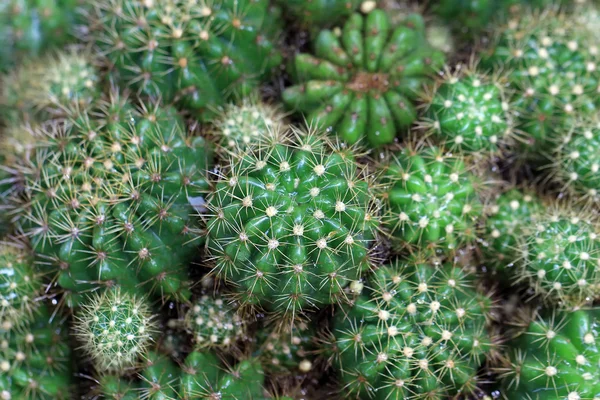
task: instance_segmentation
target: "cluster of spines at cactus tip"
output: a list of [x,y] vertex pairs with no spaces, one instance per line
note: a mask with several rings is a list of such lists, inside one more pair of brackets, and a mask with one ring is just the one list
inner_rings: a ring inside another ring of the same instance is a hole
[[259,148],[255,151],[232,158],[229,170],[224,172],[208,202],[211,217],[207,222],[208,239],[207,245],[216,275],[233,284],[242,305],[256,305],[292,317],[306,309],[337,302],[345,296],[344,287],[371,268],[370,249],[375,243],[379,217],[370,182],[365,170],[358,164],[353,150],[338,145],[326,139],[323,134],[295,130],[280,141]]

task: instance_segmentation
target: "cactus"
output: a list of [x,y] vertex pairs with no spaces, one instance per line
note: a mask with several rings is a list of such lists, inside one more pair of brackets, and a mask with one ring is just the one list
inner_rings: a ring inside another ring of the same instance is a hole
[[58,274],[57,284],[70,294],[66,299],[71,307],[84,301],[83,293],[98,287],[119,285],[130,292],[147,291],[166,297],[189,298],[191,293],[187,287],[187,264],[196,251],[195,235],[190,234],[196,227],[196,221],[190,214],[201,211],[208,185],[206,176],[211,157],[211,149],[201,137],[189,135],[182,120],[171,107],[149,104],[136,109],[125,99],[114,96],[98,108],[73,122],[52,122],[39,128],[41,139],[35,154],[23,168],[29,198],[19,212],[21,229],[30,237],[33,248],[40,256],[40,265],[44,271]]
[[32,257],[28,254],[26,249],[21,244],[17,243],[11,244],[8,243],[4,244],[0,244],[0,321],[4,322],[6,321],[15,326],[20,326],[33,318],[36,307],[35,300],[40,293],[42,288],[41,278],[34,270]]
[[512,118],[502,85],[498,79],[487,74],[476,72],[473,67],[463,71],[459,66],[456,72],[447,71],[433,92],[427,99],[427,118],[420,123],[422,128],[434,135],[451,150],[467,154],[478,155],[482,153],[496,154],[509,143],[512,133]]
[[5,399],[67,400],[71,398],[72,391],[71,384],[71,354],[67,332],[58,320],[54,319],[49,308],[41,304],[36,311],[35,318],[30,323],[23,326],[15,326],[6,321],[0,325],[0,398]]
[[513,265],[520,257],[519,251],[521,243],[521,239],[535,229],[535,220],[543,209],[543,203],[532,190],[523,190],[512,188],[498,195],[490,204],[486,204],[485,211],[486,216],[485,223],[485,230],[482,236],[484,242],[481,248],[484,259],[488,265],[495,267],[498,271],[502,271],[507,267]]
[[152,333],[156,328],[153,321],[154,317],[146,299],[136,297],[120,290],[117,288],[93,295],[77,314],[74,329],[76,336],[81,343],[84,350],[94,363],[97,370],[101,372],[122,371],[135,365],[138,359],[144,356],[152,341]]
[[578,400],[599,398],[600,394],[600,372],[598,365],[600,361],[597,350],[600,345],[600,317],[599,308],[568,311],[555,311],[545,316],[537,315],[525,327],[513,341],[509,342],[504,366],[498,368],[503,383],[501,392],[505,399],[529,399],[533,400],[552,399]]
[[379,197],[384,201],[384,211],[383,224],[399,247],[408,247],[418,251],[429,250],[442,253],[452,252],[475,238],[477,221],[484,211],[477,192],[483,187],[477,177],[460,156],[453,155],[441,148],[420,143],[416,145],[407,145],[400,151],[392,155],[389,160],[383,167],[384,171],[380,179]]
[[206,119],[214,117],[214,108],[237,96],[246,96],[270,75],[271,71],[280,65],[282,59],[274,41],[280,36],[279,24],[279,10],[269,6],[269,0],[211,1],[192,2],[183,0],[167,1],[111,0],[94,3],[95,9],[91,14],[91,35],[101,53],[105,55],[113,66],[119,82],[134,88],[139,94],[152,97],[162,96],[165,101],[176,99],[185,108],[194,112],[196,117]]
[[295,131],[295,138],[285,137],[277,142],[231,160],[231,169],[225,172],[208,201],[208,206],[212,216],[207,223],[208,238],[207,245],[215,264],[214,273],[234,285],[242,305],[257,305],[280,314],[293,317],[303,310],[337,302],[344,296],[343,288],[370,268],[369,249],[374,243],[378,219],[369,180],[356,162],[354,148],[344,149],[328,141],[320,134]]
[[245,334],[245,326],[244,321],[236,311],[235,305],[228,304],[220,297],[213,298],[203,294],[193,305],[187,313],[185,317],[185,324],[188,331],[193,335],[196,348],[215,347],[215,348],[232,346],[239,339]]
[[520,259],[517,273],[520,280],[526,281],[534,288],[536,293],[540,295],[549,302],[563,302],[577,304],[592,300],[600,295],[600,275],[597,268],[600,263],[600,248],[598,242],[599,238],[594,221],[583,212],[568,206],[553,206],[536,216],[534,229],[524,231],[525,235],[520,238]]
[[425,34],[425,24],[421,15],[413,14],[398,26],[392,24],[389,16],[382,10],[374,10],[365,17],[354,13],[342,28],[340,36],[330,29],[321,31],[314,43],[315,55],[299,54],[294,59],[294,80],[297,84],[283,91],[283,99],[288,107],[306,114],[306,119],[329,129],[345,142],[352,144],[362,140],[374,147],[380,146],[393,141],[397,133],[407,131],[416,118],[415,100],[422,91],[422,85],[429,82],[432,75],[444,65],[444,56],[442,52],[434,49],[428,44]]
[[488,317],[493,305],[491,299],[478,292],[475,276],[470,272],[470,267],[450,264],[439,265],[431,264],[416,259],[407,261],[398,260],[390,265],[379,268],[369,279],[351,307],[345,307],[335,314],[330,350],[334,366],[340,375],[345,398],[370,399],[433,399],[450,397],[460,393],[466,395],[474,392],[477,386],[477,370],[494,349],[495,338],[487,332]]
[[317,28],[321,26],[330,26],[342,19],[346,18],[356,9],[361,0],[311,0],[307,1],[303,0],[278,0],[288,13],[293,17],[295,21],[299,20],[302,24],[311,28]]
[[245,101],[239,105],[227,105],[221,116],[213,121],[214,126],[213,133],[217,141],[220,145],[221,149],[232,152],[243,152],[256,147],[263,146],[279,138],[285,131],[284,115],[276,107],[256,101]]
[[282,329],[273,329],[269,327],[264,327],[258,331],[256,335],[258,346],[256,353],[259,357],[266,372],[277,375],[301,374],[305,374],[311,371],[314,367],[315,355],[315,343],[316,339],[315,330],[313,326],[305,322],[298,322],[292,327],[287,326]]
[[63,46],[71,40],[71,34],[77,20],[76,10],[79,2],[78,0],[7,0],[0,3],[0,41],[3,45],[0,51],[0,71],[7,70],[22,60],[39,55],[51,48],[58,48]]
[[484,59],[482,66],[486,68],[494,67],[508,72],[507,79],[514,94],[510,100],[513,107],[518,116],[516,123],[518,129],[522,131],[522,153],[528,158],[534,160],[548,156],[557,140],[568,131],[576,116],[589,114],[597,110],[600,103],[597,92],[600,81],[600,68],[597,67],[600,57],[596,43],[588,30],[576,22],[577,16],[557,12],[551,8],[541,14],[525,13],[518,18],[511,20],[501,33]]

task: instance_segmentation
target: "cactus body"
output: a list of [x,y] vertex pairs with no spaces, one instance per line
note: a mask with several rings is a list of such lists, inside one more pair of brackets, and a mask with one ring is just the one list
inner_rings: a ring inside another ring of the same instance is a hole
[[592,309],[563,312],[556,312],[546,318],[536,317],[518,337],[508,344],[507,365],[500,369],[503,383],[502,393],[506,399],[515,399],[519,398],[535,400],[552,399],[579,400],[588,399],[597,399],[600,395],[600,379],[598,365],[600,361],[597,350],[600,345],[600,309]]
[[315,349],[315,330],[313,326],[303,322],[295,324],[291,329],[289,327],[279,330],[275,330],[265,327],[257,333],[258,348],[257,353],[261,360],[264,368],[269,373],[278,375],[297,374],[305,374],[311,371],[313,367],[315,357],[313,353]]
[[141,94],[153,97],[161,96],[165,100],[177,99],[183,107],[192,111],[200,118],[212,117],[217,106],[236,96],[246,96],[270,75],[272,69],[280,65],[281,57],[274,42],[279,36],[278,9],[270,7],[268,0],[214,1],[190,2],[185,0],[148,2],[139,0],[111,0],[95,3],[92,34],[101,52],[106,55],[115,68],[121,83],[131,86]]
[[491,300],[476,291],[474,276],[461,267],[450,265],[432,265],[412,261],[406,262],[398,261],[389,266],[384,266],[376,271],[352,306],[345,308],[336,314],[333,333],[334,363],[340,374],[346,398],[371,399],[405,399],[444,398],[460,393],[467,394],[476,390],[477,372],[494,342],[486,330],[486,316],[491,308]]
[[208,203],[213,216],[207,223],[208,237],[207,245],[216,262],[215,273],[234,285],[243,304],[254,304],[292,316],[303,309],[336,302],[343,294],[344,287],[370,268],[369,249],[374,242],[378,219],[369,183],[356,163],[352,150],[340,150],[318,135],[297,133],[296,139],[288,138],[231,161],[232,168],[217,185]]
[[385,216],[382,221],[400,247],[410,247],[420,250],[429,249],[446,253],[454,251],[460,246],[474,239],[477,219],[482,215],[483,208],[477,193],[478,180],[461,158],[436,147],[418,145],[414,147],[409,146],[394,154],[385,169],[381,179],[380,197],[385,201]]
[[311,28],[317,28],[320,26],[330,26],[342,19],[350,15],[357,7],[360,2],[359,0],[312,0],[308,1],[302,0],[277,0],[295,19],[299,19],[304,24]]
[[214,298],[205,295],[198,299],[193,305],[186,315],[185,320],[187,329],[194,337],[195,344],[198,348],[211,347],[227,347],[233,345],[245,332],[244,322],[241,317],[237,314],[234,305],[227,304],[222,298],[218,297]]
[[294,58],[295,80],[298,84],[285,90],[282,96],[288,107],[306,114],[307,119],[325,128],[332,128],[332,132],[344,141],[351,144],[362,140],[374,147],[380,146],[393,141],[397,133],[407,130],[416,118],[415,99],[422,90],[422,85],[430,81],[430,77],[443,66],[444,56],[442,52],[435,50],[428,44],[425,34],[425,25],[421,15],[413,14],[399,26],[393,26],[389,16],[382,10],[375,10],[365,17],[354,13],[342,28],[340,38],[331,30],[322,30],[314,43],[314,54],[299,54]]
[[126,100],[114,98],[97,110],[74,122],[48,124],[41,128],[42,138],[34,156],[23,170],[27,178],[26,187],[30,200],[22,207],[20,225],[31,238],[32,246],[40,256],[40,264],[46,271],[58,274],[58,284],[72,295],[67,299],[73,307],[82,302],[82,293],[101,285],[119,285],[131,292],[143,289],[167,297],[189,298],[186,267],[196,248],[190,232],[196,228],[192,214],[202,210],[203,195],[208,189],[206,173],[211,157],[210,148],[202,138],[189,135],[182,120],[172,108],[152,104],[139,109],[133,108]]

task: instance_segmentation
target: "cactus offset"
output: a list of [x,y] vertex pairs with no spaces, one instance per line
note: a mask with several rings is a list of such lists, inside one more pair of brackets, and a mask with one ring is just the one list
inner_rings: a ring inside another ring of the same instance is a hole
[[314,354],[315,346],[315,328],[306,322],[300,322],[291,327],[284,327],[281,329],[273,329],[269,327],[264,327],[256,334],[258,345],[257,354],[261,360],[264,368],[266,372],[277,375],[304,374],[309,372],[313,369],[315,356]]
[[331,26],[339,20],[349,16],[357,7],[361,0],[312,0],[308,1],[304,0],[278,0],[295,20],[300,20],[302,24],[311,28],[317,28],[321,26]]

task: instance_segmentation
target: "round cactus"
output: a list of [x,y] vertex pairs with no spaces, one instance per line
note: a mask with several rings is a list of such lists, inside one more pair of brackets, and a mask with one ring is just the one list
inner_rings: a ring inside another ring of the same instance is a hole
[[34,319],[24,326],[15,326],[5,321],[0,327],[0,399],[66,400],[71,398],[72,391],[71,384],[71,352],[68,344],[69,340],[67,331],[58,321],[54,319],[49,309],[44,306],[39,306]]
[[498,369],[503,383],[501,392],[505,399],[530,399],[534,400],[551,399],[579,400],[588,399],[597,399],[600,395],[600,371],[598,367],[600,360],[598,352],[600,345],[600,309],[561,311],[555,312],[544,318],[538,315],[526,327],[509,345],[505,365]]
[[196,252],[197,241],[192,232],[197,229],[195,219],[190,215],[202,210],[205,194],[209,188],[206,176],[211,157],[211,149],[202,137],[189,135],[181,117],[171,108],[152,104],[136,109],[125,99],[114,97],[97,109],[72,122],[52,122],[40,128],[40,142],[35,154],[23,168],[28,198],[19,213],[21,229],[30,237],[33,248],[40,256],[40,264],[46,272],[58,274],[57,284],[72,295],[66,298],[72,307],[84,300],[83,293],[102,285],[118,285],[131,292],[142,290],[168,297],[189,298],[190,292],[187,286],[187,264]]
[[553,302],[560,301],[577,304],[592,300],[600,294],[600,274],[598,270],[600,263],[600,256],[599,237],[594,222],[584,214],[567,207],[554,207],[555,209],[546,210],[535,217],[535,229],[524,231],[525,235],[521,237],[519,267],[517,272],[522,280],[528,281],[538,294],[542,295],[547,300]]
[[574,116],[588,114],[597,110],[600,103],[597,93],[600,82],[599,53],[595,40],[585,27],[577,23],[575,15],[561,14],[551,8],[542,14],[524,13],[510,21],[484,59],[483,66],[497,68],[507,72],[510,88],[514,93],[511,100],[511,104],[518,116],[516,123],[523,136],[523,152],[526,156],[535,158],[549,154],[557,138],[567,132],[574,121]]
[[390,233],[400,247],[410,247],[417,250],[432,250],[444,253],[452,252],[475,238],[477,220],[482,214],[483,208],[477,192],[480,187],[480,182],[460,156],[453,155],[441,148],[419,144],[415,146],[409,145],[392,156],[389,162],[385,164],[383,174],[380,179],[380,196],[384,201],[385,216],[382,220],[384,226]]
[[214,126],[213,132],[221,148],[231,152],[242,152],[259,146],[263,146],[273,141],[278,139],[285,129],[284,116],[277,108],[257,101],[246,101],[240,105],[227,105],[222,115],[213,122]]
[[245,332],[244,320],[236,313],[236,309],[219,297],[215,298],[204,295],[196,301],[187,313],[185,319],[186,329],[193,334],[195,343],[197,348],[212,347],[227,347],[233,345]]
[[273,329],[265,327],[258,331],[257,335],[258,347],[257,353],[261,360],[263,366],[266,371],[272,374],[305,374],[311,371],[314,367],[315,331],[313,326],[304,322],[297,322],[292,328],[286,327],[283,329]]
[[118,74],[118,80],[124,85],[133,87],[138,93],[152,97],[162,96],[164,100],[176,99],[186,108],[196,113],[197,117],[205,119],[213,116],[215,107],[236,96],[246,96],[270,75],[271,71],[281,64],[282,59],[274,43],[279,36],[279,10],[270,6],[268,0],[208,1],[191,1],[183,0],[167,1],[112,0],[93,3],[96,11],[91,13],[91,35],[102,53],[109,59]]
[[487,318],[493,306],[491,299],[476,291],[476,279],[468,269],[455,265],[433,265],[416,260],[395,262],[391,265],[381,267],[370,277],[361,294],[355,299],[354,304],[339,311],[334,318],[332,347],[334,364],[340,375],[346,398],[369,399],[430,399],[471,393],[476,390],[478,369],[493,349],[495,340],[487,331]]
[[154,318],[150,308],[145,299],[136,297],[118,289],[112,289],[99,294],[95,294],[77,315],[77,320],[74,330],[85,351],[91,358],[98,371],[122,371],[135,365],[139,358],[144,356],[149,346],[152,342],[152,334],[155,329]]
[[300,20],[302,24],[312,28],[317,28],[320,26],[329,26],[350,15],[356,9],[361,0],[312,0],[308,1],[304,0],[278,0],[278,1],[295,20]]
[[354,159],[353,149],[338,148],[318,134],[296,132],[295,138],[284,137],[281,141],[258,149],[253,153],[240,156],[231,160],[231,169],[224,174],[208,201],[212,216],[207,223],[208,238],[207,245],[215,263],[214,273],[235,286],[241,304],[254,304],[292,316],[306,308],[334,303],[343,295],[344,287],[370,268],[369,251],[374,242],[378,220],[369,181]]
[[344,141],[352,144],[362,140],[374,147],[392,142],[398,132],[406,131],[417,117],[414,102],[421,92],[422,87],[444,64],[443,52],[433,49],[427,42],[423,18],[415,13],[398,26],[394,26],[384,10],[374,10],[365,17],[359,14],[353,14],[340,31],[341,36],[330,30],[322,30],[315,41],[315,55],[299,54],[294,58],[295,81],[300,83],[283,91],[283,98],[288,107],[306,114],[307,119],[329,129]]
[[33,318],[33,312],[36,307],[35,300],[41,291],[42,285],[39,275],[34,271],[32,258],[25,249],[15,245],[4,244],[0,244],[0,322],[7,321],[13,325],[21,325],[27,322]]
[[0,71],[8,69],[23,59],[38,55],[51,48],[58,48],[69,42],[71,38],[71,31],[77,21],[77,14],[76,9],[80,1],[76,0],[7,0],[0,3],[0,41],[3,45],[0,51]]
[[512,117],[509,111],[509,106],[505,99],[504,89],[497,79],[486,74],[480,73],[471,69],[464,71],[458,70],[454,73],[448,71],[428,100],[427,119],[421,122],[422,127],[439,138],[451,150],[468,154],[497,153],[509,142],[512,131]]
[[535,229],[535,220],[543,208],[542,202],[532,190],[522,190],[514,188],[500,194],[484,208],[487,217],[485,221],[485,232],[482,236],[483,240],[482,250],[485,261],[499,270],[501,270],[514,263],[520,258],[519,252],[521,239]]

